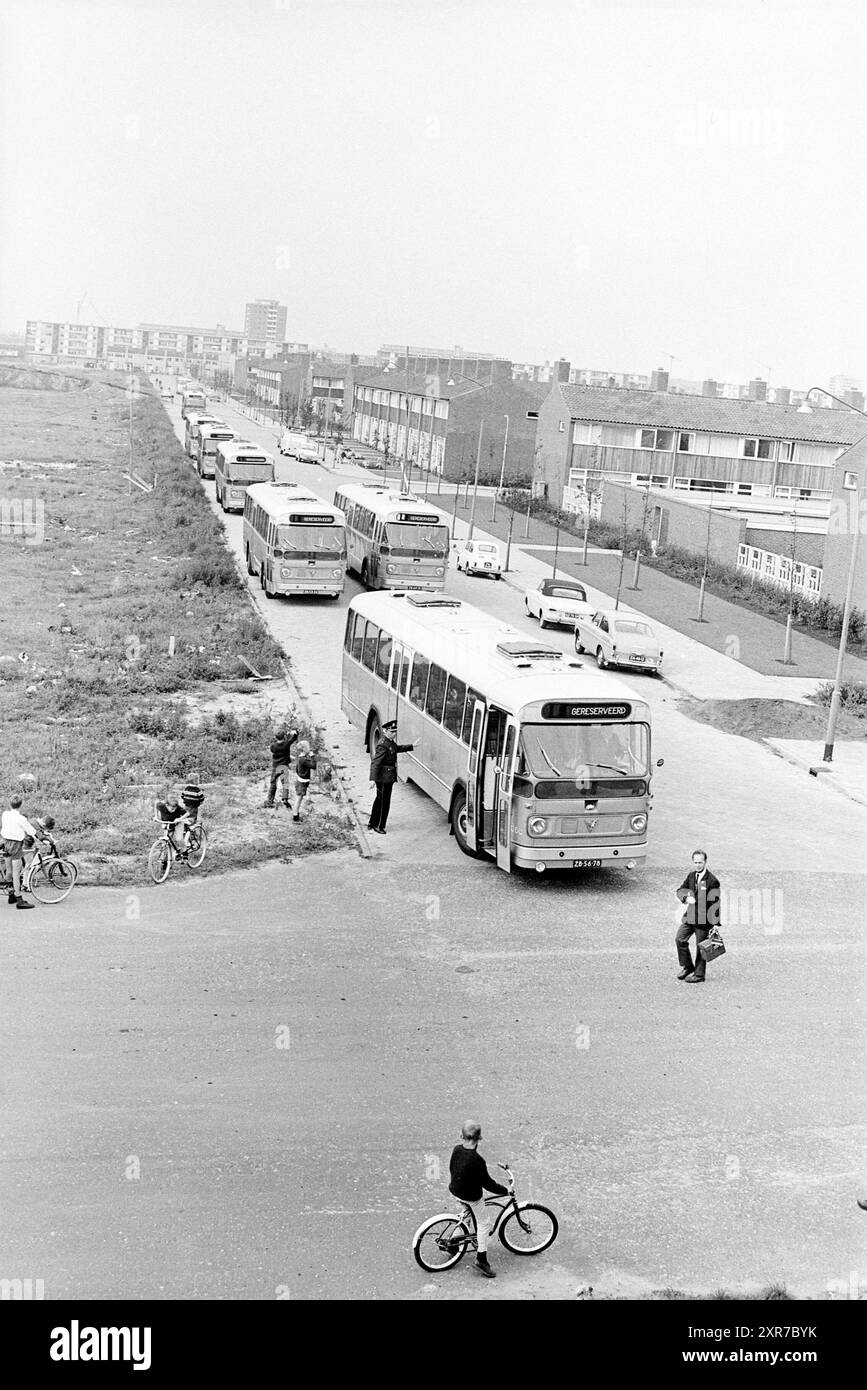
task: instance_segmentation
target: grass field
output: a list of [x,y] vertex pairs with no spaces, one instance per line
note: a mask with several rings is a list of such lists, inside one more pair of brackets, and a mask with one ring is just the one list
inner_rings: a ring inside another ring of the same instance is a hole
[[[131,399],[125,378],[99,374],[46,374],[30,372],[23,379],[0,376],[0,409],[4,457],[0,462],[0,546],[4,601],[0,615],[0,710],[3,798],[20,789],[26,814],[54,814],[60,844],[78,859],[84,882],[120,883],[142,879],[149,844],[154,837],[153,802],[196,774],[208,795],[202,813],[212,847],[201,873],[351,844],[346,815],[330,795],[330,768],[320,768],[321,793],[303,825],[260,809],[270,763],[269,742],[288,705],[284,682],[251,682],[242,657],[259,673],[281,677],[281,652],[247,598],[219,526],[160,406],[147,383]],[[317,748],[320,735],[296,712],[293,721]],[[145,493],[125,479],[132,458],[132,472],[157,487]]]

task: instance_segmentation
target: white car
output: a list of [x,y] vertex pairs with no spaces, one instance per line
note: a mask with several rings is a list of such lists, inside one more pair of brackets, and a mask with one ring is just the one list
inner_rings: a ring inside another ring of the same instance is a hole
[[463,570],[468,575],[472,574],[489,576],[500,580],[502,573],[502,564],[499,547],[496,543],[476,540],[466,540],[458,551],[456,570]]
[[528,616],[539,618],[540,629],[550,625],[567,625],[574,628],[578,619],[593,614],[593,606],[587,599],[585,585],[570,579],[544,578],[535,589],[528,590],[525,596],[525,608]]
[[641,615],[617,610],[599,610],[576,623],[575,638],[576,653],[587,652],[595,655],[599,668],[613,665],[660,674],[663,654],[657,635],[651,625]]

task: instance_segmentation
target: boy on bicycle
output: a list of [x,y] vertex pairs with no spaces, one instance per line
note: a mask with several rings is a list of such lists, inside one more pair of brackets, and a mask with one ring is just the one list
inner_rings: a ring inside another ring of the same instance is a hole
[[497,1276],[488,1263],[487,1248],[490,1229],[488,1210],[485,1205],[484,1191],[501,1196],[507,1196],[510,1190],[497,1183],[491,1176],[484,1160],[477,1151],[482,1135],[481,1126],[474,1122],[466,1122],[462,1128],[462,1142],[454,1148],[450,1161],[450,1175],[449,1192],[472,1210],[475,1220],[477,1235],[477,1256],[473,1267],[486,1277],[492,1278]]

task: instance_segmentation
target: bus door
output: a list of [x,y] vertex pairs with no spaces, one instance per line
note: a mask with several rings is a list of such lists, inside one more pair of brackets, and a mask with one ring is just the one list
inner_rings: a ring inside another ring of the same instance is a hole
[[482,789],[481,785],[484,759],[481,755],[482,742],[485,719],[485,706],[483,701],[476,699],[473,708],[468,756],[468,769],[466,803],[466,836],[468,847],[472,850],[478,849],[478,819],[480,814]]
[[505,722],[505,737],[502,747],[502,753],[497,770],[495,828],[496,858],[498,866],[509,873],[511,869],[511,857],[512,783],[517,744],[517,727],[514,720],[507,716]]

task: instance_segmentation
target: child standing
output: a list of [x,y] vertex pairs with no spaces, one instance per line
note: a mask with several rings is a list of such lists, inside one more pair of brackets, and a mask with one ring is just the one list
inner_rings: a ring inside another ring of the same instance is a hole
[[295,798],[293,808],[293,822],[301,822],[301,806],[308,793],[312,773],[317,769],[317,759],[311,754],[309,742],[303,740],[297,743],[297,751],[295,771]]

